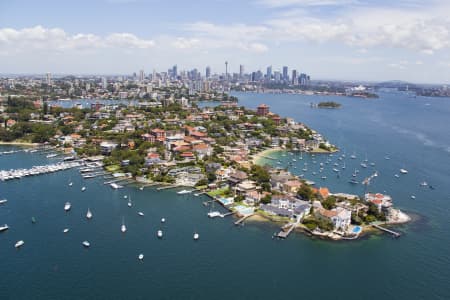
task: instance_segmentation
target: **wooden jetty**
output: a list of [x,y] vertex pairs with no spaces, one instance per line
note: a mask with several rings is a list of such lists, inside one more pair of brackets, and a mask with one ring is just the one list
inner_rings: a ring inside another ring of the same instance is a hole
[[380,225],[372,224],[373,227],[385,232],[389,233],[390,234],[394,237],[397,238],[401,236],[401,234],[397,232],[391,230],[384,227],[378,226]]
[[[284,239],[288,237],[289,235],[293,230],[296,226],[295,222],[294,224],[288,224],[288,227],[284,226],[282,228],[278,234],[276,236]],[[288,230],[285,229],[288,228]]]
[[162,190],[176,188],[180,186],[177,185],[167,185],[163,186],[157,188],[158,191]]
[[255,214],[250,214],[246,215],[242,217],[238,220],[234,222],[235,225],[239,225],[246,219],[254,215]]

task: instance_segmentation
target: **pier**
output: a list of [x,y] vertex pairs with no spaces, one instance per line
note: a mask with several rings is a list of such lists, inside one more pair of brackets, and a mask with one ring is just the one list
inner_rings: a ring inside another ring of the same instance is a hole
[[179,187],[178,185],[165,185],[167,186],[162,186],[157,188],[158,191],[162,190],[171,189]]
[[234,222],[235,225],[239,225],[245,220],[250,217],[254,215],[255,214],[248,214],[250,215],[246,215],[242,217],[238,220]]
[[295,222],[294,224],[288,224],[289,227],[287,231],[285,229],[286,226],[284,226],[276,236],[279,238],[283,238],[284,239],[288,237],[289,235],[293,230],[296,226]]
[[385,232],[389,233],[390,234],[394,237],[397,238],[401,236],[401,234],[397,232],[391,230],[384,227],[378,226],[380,225],[372,224],[373,227]]
[[79,166],[79,162],[64,162],[60,163],[33,167],[30,169],[26,169],[4,170],[0,170],[0,180],[3,181],[15,179],[19,179],[23,177],[38,175],[50,173],[65,170]]

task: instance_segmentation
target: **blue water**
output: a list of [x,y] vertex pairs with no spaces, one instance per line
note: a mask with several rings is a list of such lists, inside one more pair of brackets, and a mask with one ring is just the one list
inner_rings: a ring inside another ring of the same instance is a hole
[[[179,195],[174,191],[139,190],[131,187],[116,191],[103,184],[102,178],[85,180],[74,170],[0,183],[0,198],[5,197],[10,201],[0,208],[0,224],[6,223],[12,228],[0,235],[1,270],[0,299],[277,299],[282,298],[347,299],[450,299],[450,235],[448,231],[450,192],[449,186],[450,134],[447,127],[450,108],[450,99],[408,98],[398,94],[383,94],[376,101],[352,98],[282,95],[239,94],[240,104],[253,107],[266,102],[274,112],[303,122],[322,133],[347,153],[346,168],[339,179],[331,169],[338,156],[331,157],[333,163],[325,166],[327,180],[312,175],[327,156],[305,157],[292,171],[302,174],[303,161],[308,161],[307,177],[334,191],[364,193],[363,185],[350,185],[348,181],[354,168],[360,168],[359,180],[377,170],[379,174],[368,187],[369,191],[386,192],[393,197],[395,205],[415,216],[416,222],[395,228],[404,234],[398,240],[381,234],[350,242],[332,242],[309,238],[301,234],[294,234],[282,241],[270,239],[279,226],[273,224],[247,221],[244,227],[235,227],[232,217],[210,219],[206,216],[210,208],[202,206],[205,196]],[[0,157],[0,170],[53,162],[42,154],[18,153]],[[332,99],[343,104],[343,108],[338,110],[310,109],[309,103]],[[377,165],[363,170],[358,164],[366,157]],[[433,185],[435,190],[421,188],[418,184],[424,180]],[[394,178],[400,168],[407,168],[410,174]],[[26,244],[19,250],[14,249],[14,243],[21,238]],[[94,214],[93,220],[87,221],[85,216],[88,206]],[[72,202],[72,210],[67,213],[62,209],[66,201]],[[131,195],[134,207],[128,208],[124,195]],[[123,217],[128,229],[124,235],[119,231]],[[80,243],[88,239],[92,246],[85,250]],[[155,236],[158,229],[165,231],[161,241]],[[192,236],[196,230],[200,235],[200,241],[193,241]],[[277,155],[284,165],[291,157]],[[137,261],[139,252],[145,255],[144,261]],[[355,161],[347,158],[354,152],[358,157]],[[66,235],[61,232],[66,227],[72,229]],[[36,225],[30,222],[32,215],[37,219]],[[168,220],[164,225],[160,223],[161,216]],[[145,217],[138,216],[137,211],[144,211]],[[87,186],[86,192],[81,192],[81,186]],[[67,186],[69,181],[75,182],[73,187]],[[387,154],[392,158],[388,161],[384,159]]]

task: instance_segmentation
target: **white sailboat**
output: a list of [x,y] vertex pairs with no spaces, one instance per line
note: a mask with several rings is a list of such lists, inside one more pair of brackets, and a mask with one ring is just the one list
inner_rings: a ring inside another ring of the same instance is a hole
[[132,206],[131,197],[129,197],[127,205],[129,205],[127,206],[131,208]]
[[198,240],[199,238],[199,234],[195,232],[193,236],[194,241],[195,240]]
[[162,230],[158,230],[157,232],[157,236],[158,238],[162,238],[163,236],[163,234]]
[[93,215],[92,214],[92,213],[88,207],[88,209],[86,214],[86,218],[89,219],[91,219]]
[[165,218],[162,218],[161,221],[161,223],[165,223],[166,219],[165,221]]
[[139,260],[143,260],[144,256],[142,253],[140,254],[139,254],[138,258]]
[[122,219],[121,232],[124,233],[128,230],[127,229],[124,222],[123,217]]
[[86,188],[84,185],[81,189],[82,193],[83,192],[87,189]]

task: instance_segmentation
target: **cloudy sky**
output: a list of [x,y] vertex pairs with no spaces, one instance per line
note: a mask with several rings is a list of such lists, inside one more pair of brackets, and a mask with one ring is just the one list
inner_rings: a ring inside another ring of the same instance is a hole
[[224,61],[228,61],[231,72],[238,72],[240,63],[244,65],[246,71],[263,70],[270,64],[275,71],[285,65],[311,75],[313,79],[384,80],[398,79],[426,83],[450,83],[450,1],[446,0],[203,0],[104,0],[52,1],[48,0],[30,1],[19,0],[13,1],[0,0],[0,73],[37,73],[106,74],[131,73],[143,69],[148,73],[154,69],[164,70],[176,63],[179,69],[197,68],[203,71],[208,64],[214,72],[224,72]]

